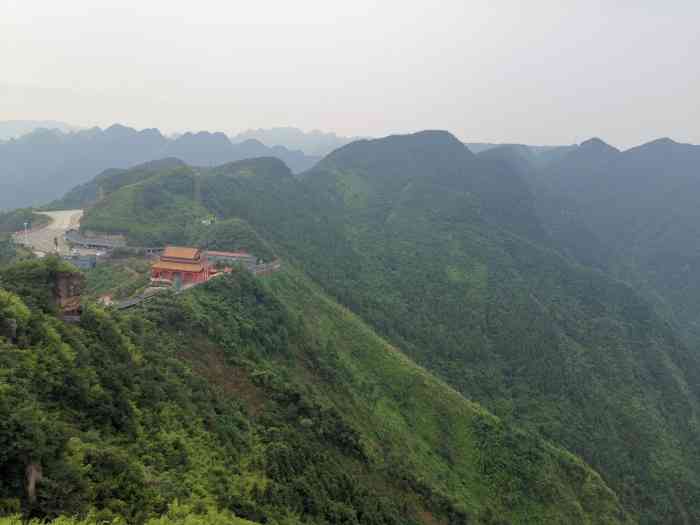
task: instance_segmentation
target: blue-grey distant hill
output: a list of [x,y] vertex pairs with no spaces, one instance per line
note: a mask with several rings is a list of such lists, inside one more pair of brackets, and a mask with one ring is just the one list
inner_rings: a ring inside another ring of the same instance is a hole
[[526,155],[530,157],[529,162],[533,163],[539,167],[543,167],[551,162],[558,160],[569,152],[577,148],[577,145],[529,145],[515,144],[470,142],[465,144],[474,154],[478,154],[494,150],[501,151],[505,148],[521,149],[522,151],[526,151]]
[[268,146],[282,146],[294,150],[300,150],[311,156],[324,156],[336,149],[356,140],[362,137],[349,137],[339,136],[334,133],[317,130],[306,132],[294,127],[276,127],[267,129],[250,129],[239,134],[231,139],[235,142],[240,142],[248,140],[256,140]]
[[8,140],[14,138],[18,138],[37,129],[56,129],[65,132],[75,131],[79,128],[61,121],[47,120],[8,120],[6,121],[0,121],[0,140]]
[[536,196],[536,208],[544,227],[560,247],[570,256],[584,263],[612,273],[617,278],[633,283],[678,325],[694,344],[700,340],[700,236],[700,146],[679,143],[665,137],[621,152],[596,137],[569,149],[545,165],[539,164],[532,152],[517,146],[503,146],[482,151],[478,156],[491,158],[514,167],[522,178],[529,181]]
[[126,168],[156,159],[175,157],[191,165],[210,166],[254,157],[276,157],[288,165],[293,172],[303,171],[313,166],[318,158],[280,146],[269,147],[256,140],[248,140],[233,144],[224,133],[201,132],[184,134],[174,139],[166,137],[157,129],[139,130],[116,124],[106,129],[94,128],[66,133],[56,129],[37,129],[17,139],[0,142],[0,209],[4,209],[43,204],[59,197],[71,188],[89,180],[98,173],[110,168]]

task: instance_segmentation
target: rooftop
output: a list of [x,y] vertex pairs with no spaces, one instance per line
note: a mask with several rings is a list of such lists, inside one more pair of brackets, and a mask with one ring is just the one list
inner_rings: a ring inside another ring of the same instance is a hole
[[167,246],[163,252],[162,257],[168,258],[172,258],[185,259],[195,260],[199,258],[199,249],[190,247]]
[[187,263],[181,263],[165,261],[158,261],[152,265],[152,269],[165,270],[175,271],[196,272],[194,273],[203,271],[204,267],[199,262]]

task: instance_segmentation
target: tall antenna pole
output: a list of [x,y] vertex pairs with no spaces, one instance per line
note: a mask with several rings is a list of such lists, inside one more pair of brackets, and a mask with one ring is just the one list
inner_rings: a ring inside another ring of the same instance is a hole
[[29,244],[28,235],[28,222],[24,222],[25,236],[25,243],[28,247]]

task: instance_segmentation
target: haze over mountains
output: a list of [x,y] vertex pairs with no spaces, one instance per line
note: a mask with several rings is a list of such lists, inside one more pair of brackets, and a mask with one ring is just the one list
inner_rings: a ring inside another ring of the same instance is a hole
[[128,167],[141,163],[166,157],[176,157],[192,165],[210,166],[240,159],[267,156],[280,158],[295,171],[301,171],[312,166],[318,159],[298,151],[292,151],[280,146],[268,147],[253,139],[234,144],[222,133],[199,132],[183,134],[174,139],[165,137],[156,129],[137,130],[116,124],[106,129],[94,128],[68,133],[55,130],[39,129],[18,139],[0,143],[0,209],[43,204],[56,198],[72,187],[88,180],[105,169]]
[[318,156],[324,156],[336,149],[348,143],[359,139],[361,137],[343,137],[331,132],[325,132],[318,130],[306,132],[294,127],[277,127],[266,129],[251,129],[240,133],[232,137],[233,142],[241,142],[252,139],[257,140],[268,146],[281,145],[289,149],[304,151],[307,155]]
[[56,129],[65,132],[69,132],[77,130],[78,128],[64,122],[48,120],[10,120],[8,121],[0,121],[0,141],[16,138],[18,138],[35,130],[40,128],[47,129]]
[[585,244],[585,236],[568,235],[570,243],[580,243],[576,250],[595,254],[598,260],[621,278],[642,283],[652,291],[649,296],[661,302],[660,306],[667,309],[673,319],[686,328],[696,341],[700,335],[700,282],[697,277],[700,266],[700,209],[697,204],[700,193],[700,146],[679,143],[664,138],[622,152],[598,140],[592,140],[549,166],[540,176],[538,185],[558,201],[559,216],[573,217],[601,242],[597,247]]
[[[0,142],[0,209],[43,204],[59,197],[72,187],[87,181],[105,169],[130,167],[141,163],[168,157],[178,158],[191,165],[210,166],[247,158],[269,156],[281,159],[296,173],[309,169],[323,156],[356,139],[318,131],[306,133],[293,127],[250,130],[230,138],[222,133],[199,132],[182,134],[173,138],[164,136],[158,129],[137,130],[117,124],[105,129],[95,128],[66,132],[73,127],[63,123],[46,121],[8,121],[4,123],[6,130],[31,131],[17,138]],[[523,146],[530,158],[528,162],[539,169],[559,159],[567,153],[586,149],[585,143],[581,146]],[[485,143],[466,143],[474,153],[500,148],[504,145]],[[39,126],[45,124],[53,129]]]
[[[317,130],[306,132],[298,128],[288,126],[280,127],[251,129],[228,136],[233,143],[239,143],[251,140],[258,141],[269,147],[282,146],[290,150],[299,150],[311,156],[323,156],[335,149],[362,137],[344,137],[332,132]],[[64,122],[47,120],[13,120],[11,121],[0,121],[0,141],[19,138],[38,129],[57,130],[66,133],[88,128],[72,125]],[[179,132],[176,136],[183,135]]]

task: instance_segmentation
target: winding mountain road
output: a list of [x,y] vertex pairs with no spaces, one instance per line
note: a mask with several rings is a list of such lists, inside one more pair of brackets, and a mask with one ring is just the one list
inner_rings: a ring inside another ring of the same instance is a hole
[[64,239],[66,231],[78,228],[83,214],[83,210],[64,210],[66,211],[36,212],[36,213],[48,216],[51,222],[46,227],[30,231],[26,234],[22,232],[15,233],[15,241],[20,244],[30,247],[37,255],[44,255],[57,252],[62,255],[69,254],[69,248]]

